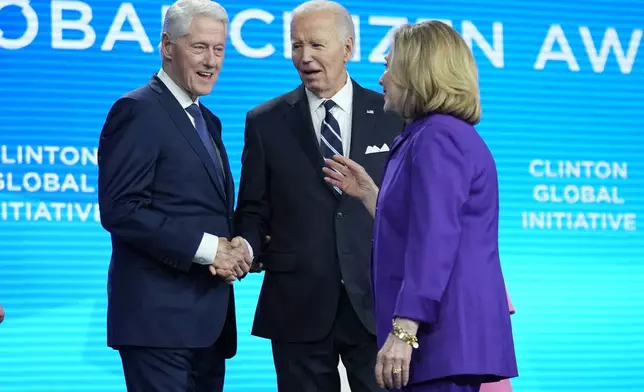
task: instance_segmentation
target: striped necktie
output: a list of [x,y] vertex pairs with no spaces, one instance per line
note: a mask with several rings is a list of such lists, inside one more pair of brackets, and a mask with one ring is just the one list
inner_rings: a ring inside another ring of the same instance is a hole
[[[343,155],[343,150],[341,132],[338,122],[331,113],[331,109],[335,106],[335,102],[331,100],[326,100],[323,104],[326,111],[325,117],[322,123],[321,132],[320,148],[323,158],[332,159],[333,155]],[[342,194],[342,192],[339,188],[334,186],[333,188],[340,194]]]

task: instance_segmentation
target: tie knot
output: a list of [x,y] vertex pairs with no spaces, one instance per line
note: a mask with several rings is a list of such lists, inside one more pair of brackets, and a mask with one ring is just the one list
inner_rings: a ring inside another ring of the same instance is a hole
[[195,118],[201,117],[202,115],[201,111],[198,105],[193,103],[188,108],[187,106],[186,110],[189,114]]
[[332,100],[326,100],[323,104],[327,112],[328,112],[336,105],[334,101]]

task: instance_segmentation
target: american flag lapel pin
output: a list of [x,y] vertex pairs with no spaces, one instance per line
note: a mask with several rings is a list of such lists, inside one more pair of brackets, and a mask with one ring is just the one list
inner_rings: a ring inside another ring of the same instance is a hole
[[368,114],[374,114],[374,111],[370,109],[365,112]]

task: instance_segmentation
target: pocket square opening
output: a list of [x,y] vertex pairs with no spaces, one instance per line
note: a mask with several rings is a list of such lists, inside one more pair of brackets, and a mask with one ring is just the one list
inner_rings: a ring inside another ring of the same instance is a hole
[[390,149],[386,142],[380,148],[376,145],[368,146],[365,152],[365,154],[381,153],[390,151]]

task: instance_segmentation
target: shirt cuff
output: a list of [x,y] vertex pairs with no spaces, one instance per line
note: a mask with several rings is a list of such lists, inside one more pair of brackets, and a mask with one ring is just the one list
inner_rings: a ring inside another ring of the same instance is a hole
[[247,240],[242,237],[242,238],[246,244],[251,259],[255,258],[254,257],[253,250],[251,246]]
[[204,265],[209,265],[213,263],[217,254],[219,239],[218,237],[208,233],[203,233],[202,239],[195,255],[192,262]]

